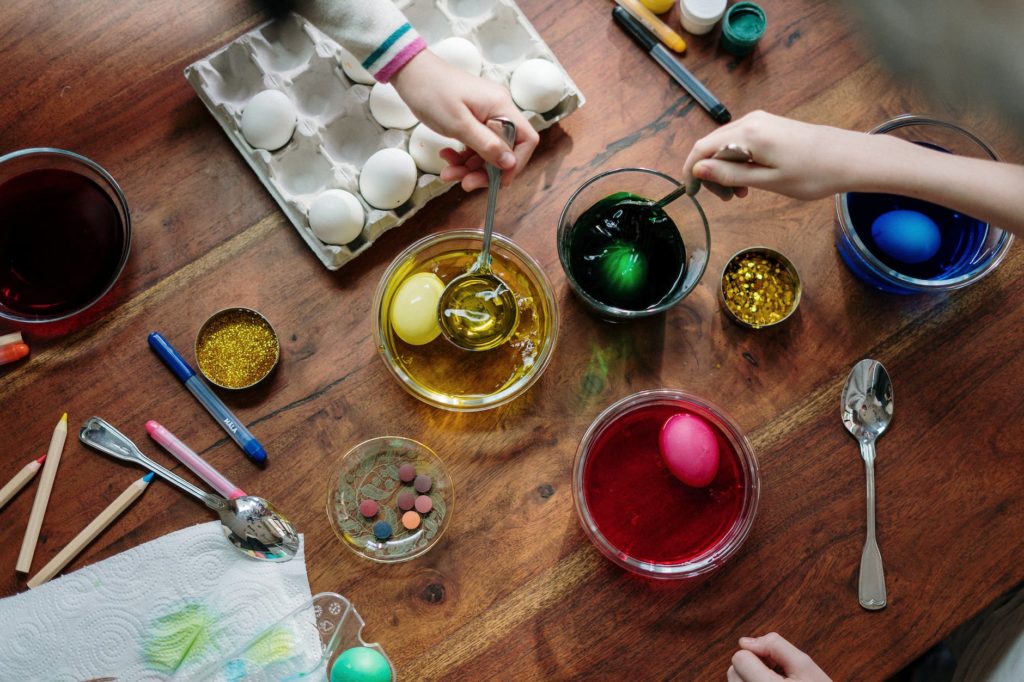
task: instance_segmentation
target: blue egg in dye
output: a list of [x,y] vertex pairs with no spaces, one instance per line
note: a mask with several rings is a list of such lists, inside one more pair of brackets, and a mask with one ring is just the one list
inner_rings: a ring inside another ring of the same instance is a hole
[[941,236],[938,225],[925,214],[910,210],[894,210],[882,214],[872,223],[871,234],[877,246],[888,256],[903,263],[912,264],[922,263],[934,257],[940,248]]

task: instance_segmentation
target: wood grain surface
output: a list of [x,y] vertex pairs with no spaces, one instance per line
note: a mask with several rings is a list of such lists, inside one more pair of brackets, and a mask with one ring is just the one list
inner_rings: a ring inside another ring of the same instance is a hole
[[[891,674],[1024,577],[1020,541],[1024,534],[1024,402],[1019,389],[1024,370],[1024,257],[1016,246],[995,274],[967,290],[939,297],[893,297],[866,288],[843,266],[834,247],[832,202],[801,203],[761,192],[731,203],[703,198],[713,233],[708,274],[693,294],[664,316],[628,326],[611,326],[590,317],[571,296],[554,250],[556,218],[572,190],[597,171],[638,164],[677,175],[691,143],[714,128],[712,120],[610,21],[611,2],[521,0],[520,5],[587,96],[587,105],[543,136],[529,169],[501,196],[497,225],[536,257],[556,286],[562,332],[552,365],[525,397],[492,412],[460,415],[434,409],[405,394],[378,359],[371,335],[371,293],[392,257],[427,233],[481,223],[486,197],[453,189],[335,274],[320,265],[182,77],[182,68],[267,19],[258,5],[239,0],[162,2],[8,0],[0,9],[0,153],[31,146],[64,147],[93,158],[119,179],[131,207],[135,233],[131,259],[117,287],[98,306],[64,326],[22,327],[33,350],[29,361],[0,370],[0,482],[43,452],[59,415],[67,409],[73,431],[91,414],[103,416],[143,443],[146,419],[160,420],[242,487],[273,500],[305,534],[312,591],[337,591],[352,599],[368,625],[365,636],[384,645],[403,679],[723,680],[738,637],[777,630],[809,653],[838,680],[871,680]],[[743,549],[724,568],[699,583],[652,583],[626,573],[602,558],[581,532],[573,506],[569,475],[581,435],[600,410],[634,391],[662,387],[684,388],[724,407],[749,436],[760,463],[763,493],[753,530]],[[764,0],[769,30],[753,57],[738,61],[717,49],[717,34],[690,38],[684,62],[738,116],[755,109],[863,130],[903,112],[929,113],[970,126],[1006,160],[1024,162],[1024,145],[1012,129],[967,106],[936,105],[888,77],[831,1]],[[410,436],[431,446],[450,464],[458,505],[447,534],[430,553],[405,565],[384,566],[358,558],[336,540],[324,512],[328,479],[344,452],[364,439],[387,434]],[[257,308],[272,321],[283,339],[282,363],[267,385],[223,397],[270,452],[266,471],[253,466],[156,359],[144,339],[154,329],[184,349],[209,313],[234,304]],[[864,532],[864,475],[856,445],[839,421],[839,393],[850,367],[861,357],[879,358],[892,373],[897,421],[877,446],[878,529],[891,602],[883,612],[865,612],[857,604],[857,574]],[[798,315],[776,330],[754,333],[730,323],[717,306],[715,275],[734,251],[758,243],[786,252],[801,272],[806,292]],[[34,562],[37,571],[139,474],[68,440]],[[67,568],[73,570],[211,516],[203,507],[160,482]],[[35,488],[29,485],[3,510],[0,531],[0,596],[25,590],[13,567]]]

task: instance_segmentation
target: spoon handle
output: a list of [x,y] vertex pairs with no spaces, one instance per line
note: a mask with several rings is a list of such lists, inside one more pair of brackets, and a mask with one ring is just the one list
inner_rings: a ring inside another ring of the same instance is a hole
[[[489,267],[490,263],[489,253],[498,193],[500,187],[502,172],[495,164],[486,163],[486,170],[488,181],[488,190],[483,243],[476,270],[483,269]],[[506,118],[497,117],[488,120],[487,125],[498,134],[501,139],[508,145],[510,149],[514,147],[516,135],[516,126]]]
[[134,443],[110,424],[101,418],[94,416],[84,422],[79,434],[80,440],[85,444],[117,459],[128,462],[142,465],[171,483],[199,499],[210,508],[218,511],[225,507],[223,500],[208,494],[165,468],[143,454]]
[[867,535],[862,553],[859,578],[859,602],[862,607],[869,610],[877,610],[886,607],[886,592],[883,565],[875,534],[875,495],[874,472],[875,449],[873,441],[862,441],[860,444],[862,457],[865,463],[867,494]]

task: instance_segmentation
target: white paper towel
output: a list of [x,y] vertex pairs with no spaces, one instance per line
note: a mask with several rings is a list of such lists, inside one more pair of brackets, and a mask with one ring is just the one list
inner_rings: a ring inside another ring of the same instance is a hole
[[[217,521],[183,529],[52,581],[36,589],[0,601],[0,680],[86,680],[100,678],[147,680],[188,679],[198,670],[222,658],[311,598],[305,564],[304,545],[290,562],[274,563],[253,560],[239,553],[225,538]],[[302,646],[319,648],[319,641],[301,642]]]

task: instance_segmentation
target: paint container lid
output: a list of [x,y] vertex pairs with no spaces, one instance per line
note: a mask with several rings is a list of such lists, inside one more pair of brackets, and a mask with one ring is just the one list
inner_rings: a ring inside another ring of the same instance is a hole
[[722,17],[726,10],[727,0],[679,0],[680,18],[684,30],[695,35],[701,35],[710,32],[714,26]]
[[721,45],[724,50],[736,56],[743,56],[750,53],[764,34],[767,22],[764,10],[753,2],[744,1],[731,6],[724,16],[722,26]]

